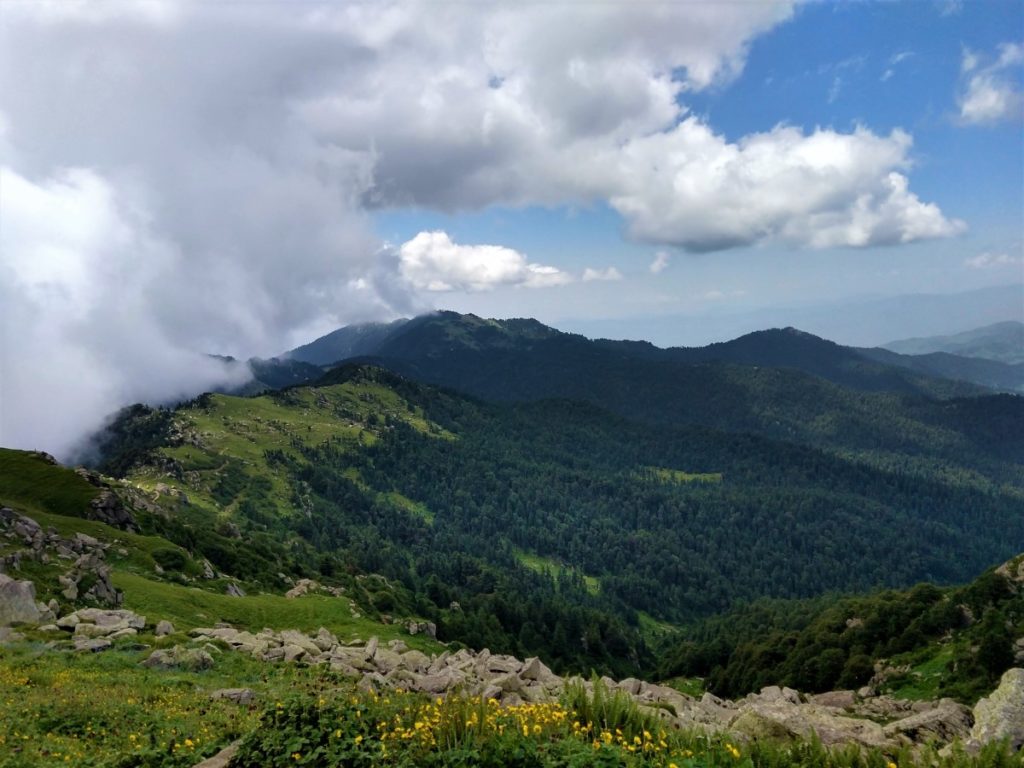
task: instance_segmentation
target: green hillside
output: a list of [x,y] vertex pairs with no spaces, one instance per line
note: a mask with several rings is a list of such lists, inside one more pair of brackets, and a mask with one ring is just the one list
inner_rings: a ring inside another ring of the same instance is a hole
[[906,698],[936,698],[947,695],[970,703],[992,687],[1004,671],[1020,661],[1024,651],[1024,555],[1018,556],[961,587],[943,589],[924,583],[905,591],[887,590],[864,596],[794,601],[758,601],[688,627],[681,637],[671,638],[661,650],[661,676],[705,677],[708,688],[719,695],[733,697],[756,691],[769,684],[789,685],[804,691],[825,691],[840,688],[858,688],[871,682],[879,689]]
[[133,408],[114,424],[104,443],[112,472],[129,466],[128,483],[158,498],[169,514],[143,516],[145,526],[237,579],[280,590],[280,573],[321,578],[351,571],[380,574],[397,588],[370,598],[376,611],[416,613],[436,621],[442,638],[523,655],[541,655],[560,669],[598,669],[630,674],[653,667],[648,645],[659,623],[682,624],[761,597],[796,598],[928,581],[957,584],[1014,553],[1023,536],[1022,493],[1009,460],[1017,435],[991,427],[997,417],[967,419],[956,404],[866,399],[862,407],[877,407],[876,420],[919,431],[922,448],[963,452],[962,464],[931,456],[896,460],[905,436],[877,445],[869,460],[768,439],[701,428],[636,423],[590,405],[560,401],[495,406],[422,385],[376,368],[342,365],[313,387],[299,387],[250,398],[208,395],[168,412]]

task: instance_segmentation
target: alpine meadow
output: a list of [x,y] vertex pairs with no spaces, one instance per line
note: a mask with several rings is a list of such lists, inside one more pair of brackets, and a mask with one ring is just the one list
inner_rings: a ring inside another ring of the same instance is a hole
[[1024,768],[1024,5],[1006,0],[583,2],[287,0],[6,0],[0,17],[0,768],[505,768]]

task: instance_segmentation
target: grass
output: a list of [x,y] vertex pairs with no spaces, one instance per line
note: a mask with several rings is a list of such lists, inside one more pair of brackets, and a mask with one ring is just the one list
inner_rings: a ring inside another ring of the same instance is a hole
[[[323,670],[262,663],[236,653],[218,653],[213,669],[197,672],[148,670],[138,665],[150,652],[127,642],[101,654],[56,653],[37,643],[26,642],[0,649],[0,767],[9,768],[56,766],[146,766],[154,768],[184,768],[213,753],[257,726],[260,710],[267,704],[299,690],[314,695],[327,685]],[[210,699],[210,692],[224,687],[250,687],[259,703],[251,707]]]
[[9,506],[29,505],[35,508],[45,508],[64,515],[82,517],[88,509],[90,501],[100,492],[73,471],[50,463],[38,455],[22,451],[0,448],[0,502]]
[[441,650],[441,645],[423,635],[409,636],[399,624],[383,624],[361,615],[355,619],[347,598],[312,594],[292,599],[270,594],[250,594],[240,598],[174,583],[156,581],[137,574],[120,571],[113,574],[114,585],[125,592],[124,606],[146,616],[149,624],[164,619],[170,620],[179,631],[226,622],[240,628],[298,629],[312,634],[322,625],[344,641],[356,638],[366,640],[376,634],[381,640],[402,639],[409,647],[428,652]]
[[[554,579],[562,576],[580,572],[572,566],[566,565],[552,558],[530,553],[516,549],[515,554],[517,559],[527,568],[537,573],[549,573]],[[593,595],[599,594],[600,589],[600,582],[598,578],[581,573],[587,592]]]
[[919,700],[940,698],[940,686],[944,678],[948,676],[950,664],[953,660],[955,649],[952,645],[939,645],[929,647],[934,654],[912,666],[909,672],[893,682],[889,693],[899,698]]
[[[355,450],[376,442],[386,420],[401,421],[421,432],[444,440],[455,436],[425,418],[421,409],[406,402],[394,390],[370,380],[353,380],[340,384],[314,388],[306,387],[291,389],[281,393],[251,397],[216,395],[176,413],[176,429],[195,438],[186,444],[159,449],[160,454],[178,463],[187,481],[150,470],[137,471],[130,479],[142,489],[152,491],[159,482],[184,492],[192,503],[211,515],[226,514],[229,518],[237,506],[247,498],[285,518],[294,512],[293,489],[286,472],[267,462],[266,451],[279,451],[302,462],[301,446],[316,447],[328,442]],[[231,500],[216,499],[216,488],[227,478],[235,488]],[[424,517],[425,510],[408,500],[391,499],[415,515]]]
[[644,472],[649,473],[652,478],[658,482],[673,484],[704,483],[720,483],[723,478],[723,474],[719,472],[713,473],[692,473],[680,470],[653,466],[643,468]]

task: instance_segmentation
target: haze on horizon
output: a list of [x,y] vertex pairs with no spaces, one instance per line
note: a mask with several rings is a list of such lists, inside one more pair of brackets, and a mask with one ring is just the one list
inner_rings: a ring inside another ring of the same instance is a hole
[[[853,335],[861,320],[829,309],[907,294],[946,294],[1020,285],[1024,277],[1024,142],[1021,137],[1024,6],[1017,3],[579,3],[263,2],[7,0],[0,14],[0,444],[66,454],[118,407],[134,401],[165,402],[226,382],[227,369],[204,353],[271,356],[346,323],[396,318],[442,308],[500,317],[531,316],[566,330],[633,328],[661,343],[704,343],[677,330],[679,317],[728,330],[816,307]],[[890,338],[921,333],[922,316],[893,304]],[[1024,318],[1011,293],[1003,318]]]

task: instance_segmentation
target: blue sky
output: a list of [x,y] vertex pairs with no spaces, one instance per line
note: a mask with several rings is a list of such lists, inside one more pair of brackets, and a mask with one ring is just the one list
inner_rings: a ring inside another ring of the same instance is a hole
[[[912,136],[910,184],[917,196],[967,224],[963,234],[901,245],[813,250],[766,244],[697,256],[628,238],[622,216],[603,202],[551,206],[489,207],[481,211],[388,210],[374,215],[381,235],[398,244],[422,230],[443,229],[458,243],[497,243],[516,249],[532,260],[574,271],[593,265],[618,268],[624,280],[611,284],[598,282],[534,291],[508,287],[483,294],[440,294],[435,305],[492,314],[535,314],[554,322],[584,318],[795,305],[861,296],[930,292],[943,293],[1021,281],[1024,225],[1024,147],[1019,117],[969,124],[959,114],[967,77],[961,68],[968,51],[992,62],[1003,44],[1020,43],[1024,35],[1024,4],[1014,2],[936,3],[812,3],[798,8],[792,19],[753,40],[742,72],[736,79],[708,89],[682,92],[677,100],[733,142],[782,123],[808,131],[820,126],[847,133],[860,125],[880,135],[900,128]],[[659,249],[671,254],[670,267],[652,276],[647,268]],[[986,254],[1005,257],[986,267],[970,267],[965,261]],[[1004,69],[1001,76],[1020,90],[1020,64]]]

